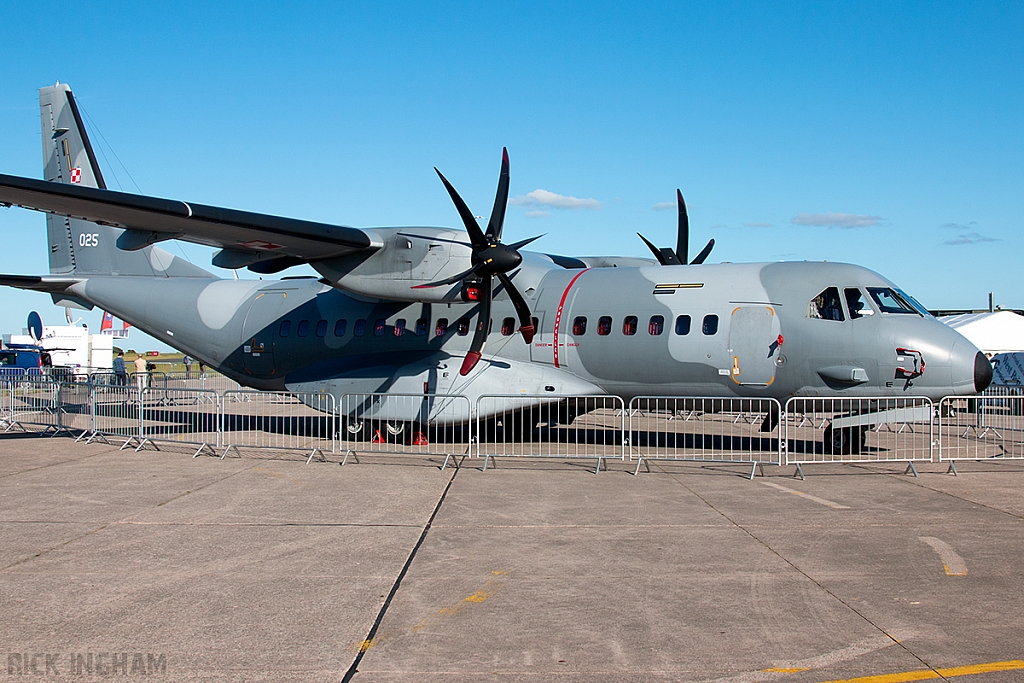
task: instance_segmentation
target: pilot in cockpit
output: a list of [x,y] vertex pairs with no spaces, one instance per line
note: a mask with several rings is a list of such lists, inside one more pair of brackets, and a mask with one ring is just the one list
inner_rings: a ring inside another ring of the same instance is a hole
[[836,287],[828,287],[820,293],[811,301],[808,313],[809,317],[829,320],[840,321],[844,321],[844,316],[838,290]]

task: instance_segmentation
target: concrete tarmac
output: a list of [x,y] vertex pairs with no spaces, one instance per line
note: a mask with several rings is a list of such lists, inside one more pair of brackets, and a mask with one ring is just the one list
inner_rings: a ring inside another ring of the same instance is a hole
[[300,454],[248,453],[222,460],[173,449],[140,452],[33,435],[5,435],[0,440],[0,672],[5,680],[155,680],[182,681],[685,681],[811,683],[862,678],[868,683],[933,679],[993,683],[1024,680],[1024,462],[961,462],[957,478],[940,465],[919,465],[916,479],[897,465],[808,465],[806,481],[792,478],[792,468],[769,467],[751,482],[745,466],[657,462],[636,477],[627,461],[594,475],[592,461],[503,459],[484,473],[474,459],[441,471],[439,460],[411,457],[362,457],[360,463],[306,463]]

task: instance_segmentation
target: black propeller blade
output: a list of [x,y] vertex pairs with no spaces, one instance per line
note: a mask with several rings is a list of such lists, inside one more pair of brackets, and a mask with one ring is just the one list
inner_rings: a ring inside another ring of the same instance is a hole
[[468,375],[479,361],[489,331],[493,294],[493,277],[498,277],[512,302],[520,322],[520,330],[526,343],[531,344],[535,331],[529,306],[507,273],[520,265],[523,256],[517,250],[533,241],[535,237],[508,246],[500,242],[507,205],[510,180],[508,150],[503,148],[502,165],[494,204],[486,232],[481,230],[469,208],[452,185],[435,166],[435,170],[445,186],[463,221],[472,245],[471,270],[441,281],[417,286],[418,288],[452,284],[471,276],[480,279],[478,320],[470,348],[459,371],[461,375]]
[[[688,249],[689,227],[688,216],[684,200],[679,189],[677,189],[678,222],[677,235],[677,244],[675,252],[669,248],[659,248],[641,235],[637,233],[661,265],[684,265],[688,263]],[[710,253],[714,245],[713,238],[698,255],[688,264],[697,265],[702,264]]]

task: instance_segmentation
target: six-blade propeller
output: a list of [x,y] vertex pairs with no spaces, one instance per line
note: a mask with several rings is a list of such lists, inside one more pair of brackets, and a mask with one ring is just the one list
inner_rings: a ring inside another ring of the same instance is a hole
[[469,208],[452,185],[436,167],[435,170],[446,188],[462,219],[470,239],[472,250],[470,269],[448,279],[416,287],[431,287],[455,283],[469,278],[480,283],[472,290],[480,304],[477,319],[477,323],[471,345],[460,370],[460,375],[467,375],[479,363],[489,330],[494,289],[493,278],[497,277],[508,295],[516,311],[524,341],[530,344],[536,331],[528,304],[507,273],[518,267],[523,259],[518,250],[538,238],[533,237],[508,246],[500,241],[507,206],[510,176],[507,149],[503,149],[502,165],[494,204],[486,231],[481,230]]
[[[675,251],[669,248],[659,248],[638,233],[638,235],[648,247],[661,265],[687,265],[689,229],[687,210],[680,190],[677,189],[678,226],[677,239],[677,246]],[[689,264],[696,265],[703,264],[715,244],[712,238],[704,248]]]

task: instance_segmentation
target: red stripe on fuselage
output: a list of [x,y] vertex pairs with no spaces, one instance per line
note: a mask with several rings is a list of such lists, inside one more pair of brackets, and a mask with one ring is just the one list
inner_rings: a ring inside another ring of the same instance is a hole
[[554,323],[553,344],[553,358],[555,367],[559,369],[559,345],[558,341],[559,333],[559,326],[565,301],[570,290],[579,277],[590,268],[583,270],[579,273],[569,282],[562,295],[558,306]]

